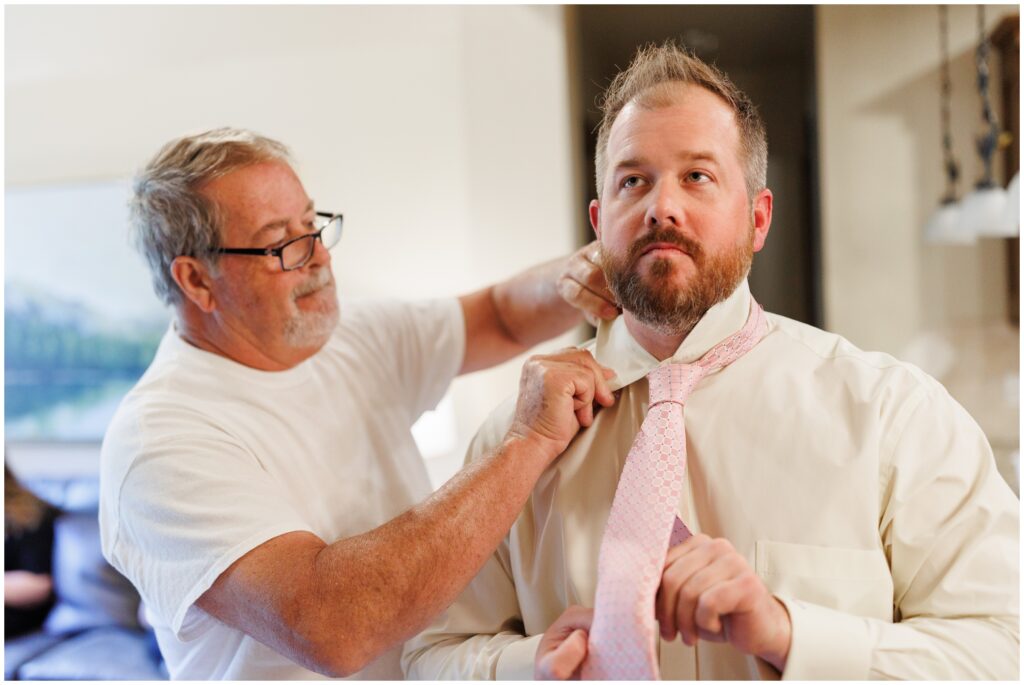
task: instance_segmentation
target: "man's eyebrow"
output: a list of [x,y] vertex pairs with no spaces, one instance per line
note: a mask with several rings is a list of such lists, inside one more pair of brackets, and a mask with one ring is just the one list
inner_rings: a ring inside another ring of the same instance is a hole
[[[269,231],[281,229],[287,227],[288,221],[287,219],[279,219],[267,223],[260,228],[254,235],[254,239]],[[310,199],[303,213],[306,213],[312,211],[314,207],[314,201]]]
[[[676,156],[683,161],[706,161],[718,164],[718,159],[711,151],[683,151]],[[645,165],[645,161],[643,158],[635,157],[622,160],[615,165],[614,170],[617,171],[623,168],[641,167]]]
[[708,161],[717,163],[718,159],[716,155],[709,151],[694,151],[692,152],[684,152],[679,155],[680,158],[689,160],[700,161]]
[[638,167],[643,165],[643,160],[636,158],[630,158],[628,159],[622,160],[617,163],[614,168],[616,171],[620,169],[625,168]]

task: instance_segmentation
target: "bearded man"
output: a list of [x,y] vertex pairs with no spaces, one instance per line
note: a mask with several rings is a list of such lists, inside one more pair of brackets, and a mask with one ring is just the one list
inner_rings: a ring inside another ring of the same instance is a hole
[[[936,381],[885,354],[863,352],[838,336],[760,310],[745,281],[754,253],[762,249],[771,223],[773,194],[765,186],[767,148],[765,130],[752,104],[722,73],[672,45],[644,49],[608,89],[597,147],[597,198],[589,211],[609,286],[625,312],[618,321],[600,324],[596,338],[585,346],[600,364],[615,370],[616,404],[603,409],[541,476],[509,535],[457,601],[403,651],[405,675],[418,678],[749,679],[1016,678],[1018,674],[1018,501],[996,470],[990,447],[979,427]],[[468,453],[472,461],[498,443],[514,412],[507,402],[483,425]]]

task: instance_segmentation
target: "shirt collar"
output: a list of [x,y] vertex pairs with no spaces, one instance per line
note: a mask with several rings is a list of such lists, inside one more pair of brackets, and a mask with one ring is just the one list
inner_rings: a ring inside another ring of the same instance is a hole
[[[608,382],[613,391],[639,380],[662,363],[645,350],[631,335],[626,327],[624,320],[621,316],[611,322],[600,321],[595,339],[585,346],[600,364],[614,370],[617,375]],[[715,345],[742,328],[748,319],[751,299],[748,283],[745,278],[729,297],[710,308],[686,337],[671,358],[664,362],[689,363],[700,358]]]

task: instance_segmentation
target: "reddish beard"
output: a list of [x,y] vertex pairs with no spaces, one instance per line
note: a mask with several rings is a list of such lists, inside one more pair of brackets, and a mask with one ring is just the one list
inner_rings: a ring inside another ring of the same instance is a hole
[[[643,323],[664,334],[688,333],[710,308],[730,295],[748,273],[752,262],[754,233],[753,224],[735,246],[714,254],[708,254],[700,243],[672,229],[656,228],[633,243],[623,258],[617,258],[601,246],[601,264],[610,289],[622,307]],[[696,272],[684,286],[673,283],[673,277],[678,265],[668,258],[655,258],[644,275],[636,265],[644,249],[654,243],[671,243],[683,249],[693,261]]]

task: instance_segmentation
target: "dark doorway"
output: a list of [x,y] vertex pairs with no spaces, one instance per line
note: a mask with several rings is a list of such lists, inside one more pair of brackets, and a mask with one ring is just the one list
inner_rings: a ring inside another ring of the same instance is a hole
[[[639,45],[673,39],[694,51],[702,59],[718,66],[755,102],[767,126],[769,146],[768,185],[774,192],[773,223],[766,247],[756,256],[749,281],[753,292],[767,310],[818,326],[822,325],[814,51],[814,7],[805,6],[617,6],[576,6],[571,9],[576,83],[585,155],[581,166],[585,183],[581,207],[595,196],[593,160],[598,120],[597,98],[619,69],[627,66]],[[587,225],[586,240],[592,239]]]

